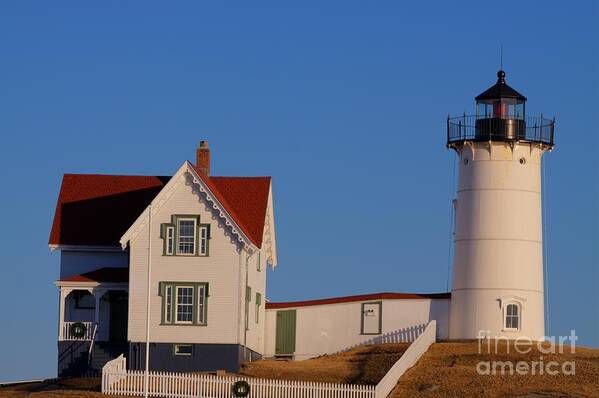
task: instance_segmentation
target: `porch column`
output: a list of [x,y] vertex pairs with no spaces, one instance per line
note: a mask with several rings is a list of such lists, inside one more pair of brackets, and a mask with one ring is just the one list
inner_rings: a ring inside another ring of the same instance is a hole
[[63,334],[64,324],[65,313],[66,299],[71,291],[71,289],[67,289],[60,287],[59,290],[59,330],[58,337],[61,342],[64,338],[64,332]]
[[92,293],[95,299],[94,324],[95,323],[99,324],[100,318],[99,320],[100,305],[100,301],[102,297],[105,293],[106,291],[103,289],[94,289]]

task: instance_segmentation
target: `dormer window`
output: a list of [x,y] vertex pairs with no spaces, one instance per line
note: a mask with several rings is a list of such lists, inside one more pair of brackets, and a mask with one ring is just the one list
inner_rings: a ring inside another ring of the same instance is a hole
[[177,253],[179,255],[195,255],[196,245],[196,228],[197,218],[178,218],[177,223],[178,238]]
[[200,224],[200,216],[192,215],[172,215],[172,223],[162,224],[161,232],[161,236],[164,241],[163,250],[163,255],[170,256],[208,256],[209,252],[210,228],[210,224]]

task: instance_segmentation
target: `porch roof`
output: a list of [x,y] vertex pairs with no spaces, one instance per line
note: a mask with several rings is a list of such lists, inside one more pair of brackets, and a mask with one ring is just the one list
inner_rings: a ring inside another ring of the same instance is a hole
[[59,282],[86,282],[109,283],[119,283],[128,282],[129,278],[129,269],[125,267],[106,267],[78,275],[74,275],[59,279]]

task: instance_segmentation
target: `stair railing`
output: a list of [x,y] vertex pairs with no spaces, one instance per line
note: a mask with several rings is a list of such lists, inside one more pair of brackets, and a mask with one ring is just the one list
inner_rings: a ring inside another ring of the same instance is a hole
[[92,359],[92,355],[98,327],[98,324],[97,321],[94,325],[93,333],[92,333],[89,350],[88,353],[88,366],[92,365],[91,364]]

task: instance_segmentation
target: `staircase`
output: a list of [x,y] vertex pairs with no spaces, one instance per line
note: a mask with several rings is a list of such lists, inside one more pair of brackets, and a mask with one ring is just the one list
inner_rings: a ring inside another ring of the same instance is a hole
[[58,369],[58,373],[59,377],[92,377],[99,376],[105,363],[121,355],[128,356],[128,342],[94,342],[91,354],[91,358],[89,357],[90,345],[90,341],[73,341],[71,342],[60,342],[59,346]]
[[90,366],[90,370],[100,373],[103,366],[109,361],[116,358],[122,354],[126,357],[128,356],[128,342],[95,342],[93,350],[91,357]]

